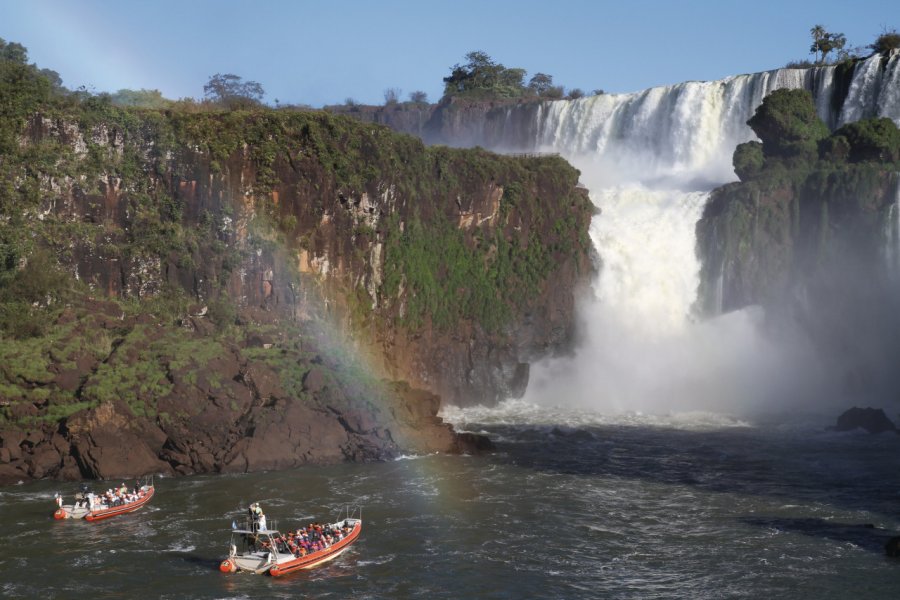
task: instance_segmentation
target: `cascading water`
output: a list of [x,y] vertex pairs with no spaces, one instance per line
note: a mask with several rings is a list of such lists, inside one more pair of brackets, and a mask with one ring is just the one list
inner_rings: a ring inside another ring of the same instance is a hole
[[884,249],[885,265],[887,269],[888,275],[893,281],[900,281],[900,172],[895,174],[896,182],[895,201],[889,206],[884,224],[885,240]]
[[730,159],[737,144],[755,138],[746,123],[766,95],[778,88],[804,88],[812,91],[820,117],[833,126],[872,116],[887,116],[900,122],[900,53],[893,53],[884,69],[879,55],[860,62],[854,70],[846,100],[836,111],[832,99],[835,86],[835,68],[785,69],[709,82],[692,82],[625,95],[605,95],[543,104],[537,115],[535,150],[560,153],[582,170],[582,178],[600,212],[592,224],[591,236],[602,263],[592,298],[582,303],[583,342],[575,358],[551,360],[534,367],[526,399],[538,402],[563,402],[615,410],[663,411],[667,410],[761,408],[767,402],[818,396],[823,390],[813,384],[797,390],[798,379],[829,386],[803,338],[774,340],[761,332],[762,314],[756,307],[699,323],[691,318],[699,281],[699,263],[695,251],[695,227],[710,189],[735,179]]
[[876,102],[876,114],[879,116],[888,116],[892,118],[899,127],[900,125],[900,50],[895,50],[892,55],[883,73],[880,87]]

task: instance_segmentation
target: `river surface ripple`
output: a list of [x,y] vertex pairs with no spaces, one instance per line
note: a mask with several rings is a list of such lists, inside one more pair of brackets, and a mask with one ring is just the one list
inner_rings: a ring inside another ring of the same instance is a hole
[[[11,598],[409,598],[884,598],[900,594],[900,562],[883,555],[884,541],[900,532],[900,436],[827,433],[820,427],[761,426],[724,419],[626,417],[613,419],[518,413],[518,419],[471,411],[448,416],[462,429],[487,433],[496,441],[499,451],[486,457],[423,456],[382,463],[313,467],[284,472],[158,479],[153,504],[135,514],[96,523],[51,520],[54,491],[74,492],[78,485],[43,481],[0,489],[0,596]],[[239,574],[223,575],[216,570],[227,549],[230,526],[240,507],[259,500],[270,518],[286,528],[335,516],[344,504],[362,504],[364,527],[361,539],[339,559],[318,568],[279,579]]]

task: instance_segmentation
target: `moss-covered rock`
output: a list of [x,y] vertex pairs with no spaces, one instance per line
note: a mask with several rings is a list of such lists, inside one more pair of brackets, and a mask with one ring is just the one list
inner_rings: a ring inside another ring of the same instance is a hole
[[766,156],[782,158],[799,157],[806,158],[816,156],[818,142],[828,136],[829,130],[817,115],[811,94],[807,90],[791,89],[779,89],[768,95],[748,122],[750,126],[763,143],[763,150]]
[[[409,381],[411,388],[457,401],[488,401],[523,391],[530,360],[565,348],[572,338],[575,287],[591,278],[587,228],[593,210],[574,168],[558,157],[503,157],[478,149],[426,148],[421,141],[383,127],[317,111],[271,110],[226,111],[186,103],[166,111],[117,108],[101,97],[17,92],[10,80],[0,86],[9,101],[1,129],[14,141],[0,163],[0,324],[5,369],[0,388],[0,417],[10,429],[34,429],[40,438],[65,433],[69,420],[113,403],[116,414],[141,423],[139,439],[166,438],[161,450],[147,441],[147,450],[179,472],[270,467],[346,458],[369,459],[391,454],[406,440],[420,449],[459,449],[461,442],[428,411],[426,420],[403,417],[404,411],[365,409],[367,396],[389,406],[398,401],[380,379]],[[85,460],[63,453],[55,473],[105,475],[88,435],[71,444]],[[233,451],[224,450],[256,432],[270,431],[304,450],[287,457],[270,456],[249,440]],[[323,338],[339,339],[372,359],[365,365]],[[296,348],[274,333],[279,331],[304,341]],[[241,340],[253,336],[278,340],[243,346]],[[298,421],[313,415],[321,422],[312,430]],[[310,450],[312,432],[325,432],[316,445]],[[33,474],[23,461],[12,468]],[[253,332],[265,324],[275,331]]]

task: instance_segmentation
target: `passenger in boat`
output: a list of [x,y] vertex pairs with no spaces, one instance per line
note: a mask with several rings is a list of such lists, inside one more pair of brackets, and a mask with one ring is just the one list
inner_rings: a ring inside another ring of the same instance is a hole
[[279,537],[275,539],[276,549],[279,553],[288,554],[289,550],[284,538]]

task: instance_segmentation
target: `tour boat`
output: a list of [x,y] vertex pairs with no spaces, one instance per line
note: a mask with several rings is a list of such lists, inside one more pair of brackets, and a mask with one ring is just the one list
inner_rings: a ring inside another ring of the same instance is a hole
[[56,495],[58,508],[54,513],[54,518],[58,520],[67,519],[82,519],[93,522],[136,511],[149,502],[154,495],[155,489],[151,480],[137,488],[137,498],[130,501],[110,501],[103,496],[87,492],[86,488],[76,495],[74,504],[64,505],[61,496]]
[[361,509],[357,517],[351,517],[348,511],[346,517],[333,523],[322,526],[323,530],[340,531],[343,537],[324,548],[305,554],[292,552],[284,536],[277,529],[264,529],[265,523],[248,522],[245,528],[233,528],[229,556],[220,563],[220,572],[227,573],[245,571],[256,574],[267,574],[277,577],[303,569],[309,569],[338,557],[359,538],[362,528]]

